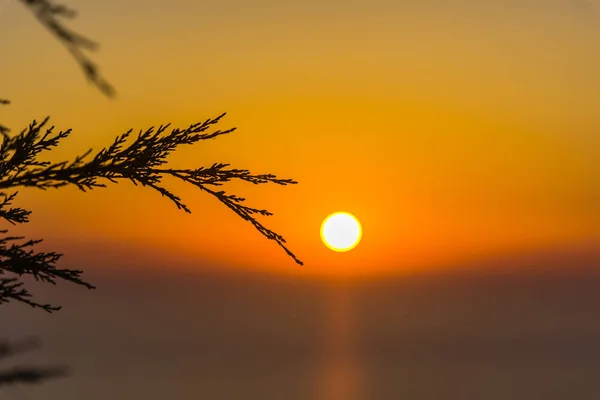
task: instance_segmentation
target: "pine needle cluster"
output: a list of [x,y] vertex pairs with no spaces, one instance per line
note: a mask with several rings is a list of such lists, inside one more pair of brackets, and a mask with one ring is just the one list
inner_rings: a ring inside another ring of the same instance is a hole
[[[60,188],[68,185],[75,186],[84,192],[124,180],[153,189],[172,202],[178,208],[188,213],[192,213],[182,199],[163,185],[163,177],[171,177],[190,184],[212,196],[239,216],[253,225],[260,234],[276,242],[297,264],[303,264],[287,247],[283,237],[265,226],[256,219],[256,215],[267,216],[272,215],[269,211],[244,205],[245,199],[220,189],[223,184],[235,180],[248,182],[256,185],[271,183],[282,185],[297,184],[293,179],[283,179],[271,174],[254,174],[245,169],[230,168],[229,164],[217,163],[210,166],[191,169],[174,169],[166,166],[168,156],[180,146],[193,144],[218,137],[233,132],[235,128],[224,130],[211,130],[226,114],[222,114],[215,118],[192,124],[183,129],[175,128],[167,132],[169,124],[139,132],[136,137],[127,144],[133,131],[129,130],[116,138],[112,144],[93,155],[91,149],[72,160],[54,163],[39,160],[40,154],[50,150],[71,134],[71,129],[54,133],[54,126],[48,126],[48,118],[39,123],[34,121],[18,135],[12,136],[5,133],[3,141],[0,145],[0,217],[12,224],[27,223],[31,211],[12,205],[17,193],[8,191],[18,187],[29,187],[43,190]],[[94,287],[80,279],[81,270],[58,269],[55,265],[62,254],[37,252],[32,248],[41,240],[28,240],[22,243],[23,237],[7,236],[0,239],[0,303],[12,300],[17,300],[50,312],[60,308],[47,304],[41,304],[33,300],[21,281],[14,277],[1,277],[9,272],[16,276],[31,275],[37,280],[54,284],[59,279],[72,282],[90,288]],[[1,234],[7,234],[8,230],[1,230]]]
[[[240,217],[253,225],[257,231],[268,239],[275,241],[297,264],[303,264],[287,247],[283,237],[262,224],[256,217],[273,215],[266,210],[246,206],[244,198],[226,192],[219,187],[234,180],[258,184],[274,183],[280,185],[297,184],[293,179],[281,179],[272,174],[254,174],[245,169],[231,168],[229,164],[217,163],[211,166],[192,169],[174,169],[166,166],[168,156],[180,146],[191,145],[233,132],[235,128],[224,130],[211,130],[226,114],[222,114],[217,117],[193,124],[183,129],[176,128],[169,130],[169,124],[141,131],[132,139],[132,129],[117,137],[112,144],[93,155],[91,149],[73,160],[54,163],[40,160],[39,155],[55,147],[72,133],[70,129],[56,133],[47,118],[40,122],[34,121],[16,136],[11,136],[8,128],[0,124],[1,143],[0,148],[0,217],[13,225],[28,222],[31,211],[12,205],[17,194],[16,187],[27,187],[45,190],[59,188],[70,185],[75,186],[84,192],[125,180],[141,186],[152,188],[187,213],[192,212],[182,200],[163,185],[163,177],[171,177],[183,181],[214,197]],[[59,280],[68,281],[92,289],[92,285],[81,279],[82,270],[60,269],[55,265],[62,255],[55,252],[37,252],[34,246],[42,241],[18,236],[8,236],[8,229],[2,229],[0,240],[0,304],[16,300],[48,312],[57,311],[60,307],[36,302],[24,285],[22,276],[30,276],[38,281],[54,284]],[[70,52],[90,82],[109,98],[115,95],[115,90],[101,75],[96,64],[87,57],[85,50],[94,51],[99,47],[96,43],[64,26],[63,21],[77,16],[74,10],[50,0],[19,0]],[[0,99],[0,105],[10,104],[8,100]]]
[[[266,238],[275,241],[297,264],[303,264],[286,246],[282,236],[267,228],[256,219],[256,215],[269,216],[270,212],[245,205],[244,198],[228,193],[218,187],[226,183],[235,180],[258,184],[274,183],[280,185],[296,184],[295,180],[279,178],[271,174],[254,174],[247,170],[231,168],[229,164],[217,163],[211,166],[192,169],[173,169],[166,166],[166,158],[179,146],[190,145],[233,132],[235,128],[224,130],[209,131],[222,119],[223,115],[193,124],[184,129],[175,128],[167,132],[169,125],[140,131],[136,138],[131,140],[132,129],[118,136],[112,144],[93,155],[91,150],[70,161],[54,163],[40,160],[39,155],[55,147],[71,133],[71,129],[55,133],[53,126],[48,127],[48,117],[39,123],[34,121],[16,136],[11,136],[8,128],[0,123],[0,217],[12,225],[28,223],[31,211],[13,205],[19,187],[47,190],[72,185],[84,192],[124,180],[152,188],[187,213],[192,212],[179,197],[164,187],[162,181],[164,177],[172,177],[193,185],[200,190],[213,196],[243,219],[249,222]],[[32,277],[37,281],[54,284],[60,281],[67,281],[91,289],[95,287],[81,278],[82,271],[56,267],[62,253],[36,251],[35,245],[41,242],[20,236],[10,236],[8,229],[0,229],[0,305],[14,300],[48,312],[58,311],[61,307],[36,301],[24,285],[23,277]],[[19,0],[24,6],[67,48],[89,81],[107,97],[115,97],[115,88],[100,74],[98,67],[84,52],[98,50],[97,43],[63,26],[64,20],[76,17],[76,11],[50,0]],[[38,383],[48,379],[68,375],[68,371],[62,367],[47,367],[31,366],[0,371],[0,386],[18,383]],[[0,360],[37,346],[37,342],[27,341],[14,344],[0,341]],[[0,105],[10,104],[8,100],[0,99]]]

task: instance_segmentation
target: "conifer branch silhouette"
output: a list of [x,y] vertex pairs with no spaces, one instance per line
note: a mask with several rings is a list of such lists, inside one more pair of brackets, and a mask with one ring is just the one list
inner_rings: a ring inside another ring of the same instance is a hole
[[[235,180],[258,184],[290,185],[298,183],[291,179],[281,179],[272,174],[254,174],[244,169],[231,168],[229,164],[220,163],[193,169],[175,169],[166,167],[166,158],[179,146],[190,145],[231,133],[236,129],[208,131],[226,115],[222,114],[217,117],[193,124],[184,129],[173,129],[168,133],[169,124],[141,131],[128,145],[132,130],[118,136],[112,144],[90,157],[92,149],[72,160],[55,163],[40,160],[37,156],[59,145],[60,141],[72,134],[70,129],[55,134],[53,126],[47,128],[49,117],[39,123],[34,121],[18,135],[10,136],[10,129],[0,123],[0,218],[12,225],[28,223],[31,211],[12,205],[18,193],[15,189],[19,187],[37,188],[42,190],[55,189],[70,185],[75,186],[84,192],[124,180],[152,188],[187,213],[192,212],[179,197],[163,186],[162,178],[169,177],[188,183],[213,196],[243,219],[249,222],[266,238],[275,241],[297,264],[303,264],[287,247],[282,236],[269,229],[256,219],[257,215],[268,216],[273,215],[267,210],[249,207],[244,204],[245,199],[219,189],[223,184]],[[38,281],[55,285],[58,281],[66,281],[91,289],[95,287],[81,278],[82,270],[56,268],[56,264],[63,255],[55,252],[39,252],[33,248],[43,240],[33,240],[20,236],[8,236],[8,229],[0,229],[0,305],[12,301],[20,302],[49,313],[60,310],[60,306],[36,302],[20,278],[28,275]],[[115,88],[99,73],[98,67],[84,52],[98,50],[97,43],[64,27],[62,22],[77,15],[74,10],[50,0],[19,0],[66,47],[82,70],[86,78],[108,98],[116,96]],[[18,383],[35,383],[69,374],[64,367],[36,367],[18,367],[0,372],[0,386]],[[0,360],[13,354],[37,346],[30,341],[14,345],[0,341]],[[0,106],[10,104],[9,100],[0,98]]]
[[[254,174],[245,169],[230,168],[229,164],[217,163],[211,166],[192,169],[165,168],[168,156],[181,145],[190,145],[231,133],[236,128],[210,131],[225,115],[224,113],[215,118],[192,124],[184,129],[174,128],[168,133],[169,124],[141,131],[130,144],[126,144],[133,130],[118,136],[111,145],[101,150],[91,157],[92,149],[70,161],[52,163],[37,159],[40,154],[59,145],[60,141],[71,134],[71,129],[54,133],[54,126],[47,127],[48,117],[40,123],[34,121],[18,135],[11,137],[6,133],[0,147],[0,216],[12,224],[28,222],[30,211],[17,207],[10,207],[18,192],[10,194],[1,191],[21,187],[32,187],[44,190],[72,185],[85,192],[95,188],[106,187],[106,183],[117,183],[121,180],[128,180],[135,184],[152,188],[171,201],[178,209],[192,213],[182,199],[163,186],[161,178],[168,176],[184,181],[213,196],[243,219],[249,222],[266,238],[275,241],[297,264],[304,264],[287,248],[285,239],[258,221],[256,215],[268,216],[272,215],[268,210],[246,206],[243,198],[216,188],[226,183],[235,180],[258,184],[274,183],[280,185],[297,184],[293,179],[282,179],[272,174]],[[0,239],[0,274],[11,272],[17,275],[30,274],[37,280],[54,284],[58,278],[90,288],[94,287],[80,279],[81,271],[55,268],[55,264],[62,255],[55,253],[36,253],[31,248],[41,240],[29,240],[23,243],[14,243],[25,238],[8,236]],[[0,303],[13,299],[50,312],[60,308],[30,300],[30,294],[16,278],[0,278]]]
[[50,0],[20,0],[36,17],[42,25],[48,29],[67,49],[71,54],[82,70],[89,82],[96,86],[102,93],[108,97],[114,97],[116,94],[114,87],[100,74],[98,66],[91,60],[86,55],[84,51],[95,51],[99,48],[99,44],[65,27],[62,23],[64,19],[74,19],[77,15],[76,11],[66,6],[54,2]]
[[[130,145],[124,146],[134,130],[119,135],[110,146],[103,149],[90,159],[91,149],[69,162],[51,163],[37,159],[40,154],[58,145],[60,141],[72,134],[70,129],[54,134],[54,127],[46,127],[50,118],[45,119],[40,123],[34,121],[18,135],[10,137],[10,129],[0,124],[0,134],[3,138],[0,148],[0,217],[13,225],[27,222],[31,211],[16,207],[10,207],[18,192],[8,193],[12,189],[19,187],[33,187],[46,190],[73,185],[84,191],[106,186],[107,182],[117,183],[121,180],[129,180],[135,184],[152,188],[187,213],[192,212],[181,199],[162,185],[162,178],[167,176],[186,182],[211,195],[243,219],[251,223],[260,234],[276,242],[297,264],[303,264],[288,248],[283,237],[265,226],[254,217],[258,215],[267,216],[273,215],[269,211],[247,206],[244,198],[227,193],[217,187],[233,180],[244,181],[254,184],[274,183],[280,185],[297,184],[295,180],[279,178],[272,174],[254,174],[244,169],[230,168],[230,164],[220,163],[194,169],[174,169],[165,167],[167,156],[180,145],[189,145],[233,132],[236,128],[206,132],[224,117],[224,113],[217,117],[193,124],[184,129],[173,129],[166,134],[170,124],[148,129],[140,132]],[[42,240],[25,240],[19,236],[7,236],[0,239],[0,304],[13,300],[50,312],[57,311],[60,307],[39,303],[34,300],[22,281],[13,276],[7,277],[6,272],[18,276],[31,275],[35,280],[55,284],[57,280],[69,281],[91,289],[95,287],[81,279],[82,270],[58,269],[55,264],[63,254],[52,252],[37,252],[32,248]],[[114,96],[115,92],[111,85],[99,74],[97,66],[84,55],[83,50],[94,50],[98,47],[96,43],[62,26],[62,19],[76,17],[75,11],[50,0],[20,0],[68,49],[82,68],[87,78],[107,96]],[[0,105],[10,104],[8,100],[0,99]],[[0,230],[0,234],[7,234],[8,230]]]
[[[36,308],[41,308],[48,312],[56,311],[61,308],[31,300],[31,294],[23,287],[24,283],[17,278],[26,275],[31,275],[37,280],[55,284],[57,279],[69,281],[90,288],[95,288],[80,278],[82,271],[56,268],[55,264],[62,254],[55,253],[36,252],[31,248],[42,240],[29,240],[19,243],[24,237],[14,236],[0,237],[0,304],[13,300],[19,301]],[[100,74],[96,65],[85,54],[83,50],[96,50],[99,46],[90,40],[69,30],[62,25],[61,18],[75,18],[75,11],[54,3],[50,0],[20,0],[55,37],[65,45],[83,71],[87,79],[108,97],[114,97],[116,92],[112,86]],[[61,367],[26,366],[0,371],[0,386],[21,383],[29,384],[38,383],[49,379],[68,375],[67,368]],[[0,216],[11,224],[26,223],[31,212],[18,207],[10,207],[17,193],[8,194],[0,192],[2,199],[0,206]],[[25,172],[22,165],[18,166],[19,156],[25,154],[14,147],[18,140],[10,140],[8,128],[0,123],[0,134],[4,137],[3,148],[6,156],[12,143],[14,153],[11,161],[3,163],[3,172],[0,176],[5,176],[12,167],[13,172],[18,175],[18,171]],[[28,341],[23,343],[11,344],[7,342],[0,342],[0,360],[17,352],[36,347],[36,343]],[[35,165],[35,155],[26,156],[30,165]],[[10,104],[9,100],[0,98],[0,105]],[[6,234],[8,230],[0,230],[1,234]],[[7,277],[7,272],[17,276]]]
[[[0,134],[3,140],[0,146],[0,218],[13,225],[29,222],[30,210],[11,206],[18,193],[15,188],[28,187],[45,190],[74,185],[84,192],[124,180],[152,188],[187,213],[191,211],[180,198],[163,186],[161,178],[172,177],[188,183],[213,196],[243,219],[249,222],[266,238],[275,241],[297,264],[304,264],[287,248],[285,239],[259,222],[255,217],[273,215],[266,210],[249,207],[244,204],[245,199],[218,189],[225,183],[235,180],[258,184],[274,183],[280,185],[297,184],[293,179],[281,179],[272,174],[254,174],[244,169],[230,168],[230,164],[216,163],[211,166],[192,169],[175,169],[166,167],[166,159],[177,147],[215,138],[233,132],[235,128],[208,132],[225,114],[193,124],[184,129],[173,129],[167,133],[170,124],[141,131],[130,144],[126,144],[133,130],[118,136],[113,143],[90,158],[92,149],[70,161],[52,163],[38,159],[39,155],[55,147],[72,133],[70,129],[53,134],[54,126],[48,127],[49,117],[39,123],[34,121],[18,135],[12,137],[8,128],[0,123]],[[62,307],[35,301],[20,278],[30,276],[39,281],[55,285],[59,281],[67,281],[91,289],[95,287],[81,279],[82,270],[56,268],[56,264],[63,255],[55,252],[37,252],[34,247],[43,240],[33,240],[20,236],[8,236],[8,229],[2,229],[0,240],[0,304],[12,301],[20,302],[51,313]],[[85,51],[95,51],[98,44],[64,27],[63,20],[76,17],[76,11],[49,0],[19,0],[67,48],[89,81],[108,97],[114,97],[116,93],[113,87],[99,72],[97,65],[86,56]],[[11,370],[0,372],[0,386],[16,383],[33,383],[68,374],[67,370],[61,367],[16,367]],[[0,359],[33,346],[16,345],[0,342]],[[0,98],[0,106],[10,104],[8,100]]]

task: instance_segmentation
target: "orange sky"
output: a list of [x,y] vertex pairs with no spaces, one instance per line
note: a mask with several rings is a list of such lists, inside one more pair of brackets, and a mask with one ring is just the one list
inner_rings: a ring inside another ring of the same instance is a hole
[[[276,214],[263,222],[287,238],[291,248],[307,265],[302,268],[225,207],[194,188],[174,182],[168,184],[192,209],[193,215],[184,214],[157,193],[125,183],[85,194],[71,188],[48,192],[21,191],[17,203],[34,211],[29,225],[18,231],[45,238],[48,246],[74,257],[105,257],[119,247],[133,245],[126,258],[135,258],[140,248],[228,266],[294,273],[343,275],[408,270],[481,255],[600,241],[600,98],[600,17],[589,2],[525,0],[482,5],[474,1],[375,1],[338,4],[313,0],[293,3],[262,0],[257,2],[172,0],[167,10],[162,2],[148,0],[140,10],[125,1],[69,1],[81,16],[71,25],[103,45],[95,59],[120,95],[111,102],[85,83],[77,66],[64,49],[15,1],[0,4],[0,35],[17,39],[3,42],[2,96],[13,100],[2,112],[2,122],[18,132],[32,119],[50,115],[57,128],[75,130],[51,158],[70,158],[92,147],[97,151],[129,128],[139,129],[168,122],[180,127],[226,112],[221,128],[238,127],[234,134],[190,148],[181,148],[172,158],[174,166],[195,167],[221,161],[259,173],[271,172],[300,181],[293,187],[230,185],[230,190],[247,198],[250,205],[267,208]],[[322,218],[339,209],[358,216],[364,228],[362,243],[349,253],[333,253],[320,242],[319,229]],[[95,254],[74,243],[89,242]]]

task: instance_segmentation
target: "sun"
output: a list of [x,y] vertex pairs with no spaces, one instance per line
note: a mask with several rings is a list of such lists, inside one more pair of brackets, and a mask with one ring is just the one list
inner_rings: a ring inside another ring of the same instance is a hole
[[360,223],[352,214],[345,212],[337,212],[328,216],[322,223],[320,232],[322,240],[327,247],[337,252],[345,252],[351,250],[360,242],[362,235],[362,228]]

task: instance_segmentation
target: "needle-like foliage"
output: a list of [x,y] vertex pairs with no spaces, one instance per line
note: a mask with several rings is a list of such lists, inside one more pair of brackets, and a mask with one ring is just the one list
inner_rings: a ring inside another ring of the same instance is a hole
[[[34,121],[16,136],[11,136],[7,127],[0,125],[0,134],[3,140],[0,146],[0,218],[14,225],[27,222],[31,211],[12,206],[17,187],[31,187],[41,189],[54,189],[72,185],[86,191],[124,180],[156,190],[185,212],[192,212],[182,200],[163,185],[163,177],[172,177],[196,186],[200,190],[213,196],[243,219],[249,222],[266,238],[275,241],[297,264],[303,264],[286,246],[282,236],[267,228],[256,219],[257,215],[268,216],[272,214],[266,210],[250,207],[244,204],[245,199],[219,189],[222,184],[235,180],[259,184],[271,183],[286,185],[298,183],[290,179],[282,179],[270,174],[254,174],[247,170],[232,168],[228,164],[220,163],[193,169],[175,169],[166,167],[167,156],[180,146],[193,144],[233,132],[235,128],[224,130],[210,130],[222,119],[223,115],[193,124],[183,129],[175,128],[168,131],[170,125],[149,128],[131,139],[132,129],[118,136],[112,144],[92,156],[90,150],[71,161],[52,163],[40,160],[39,155],[56,146],[71,133],[71,129],[54,133],[54,126],[48,127],[48,118],[39,123]],[[69,281],[91,289],[95,287],[81,279],[82,270],[58,269],[56,265],[62,254],[53,252],[38,252],[33,248],[42,240],[32,240],[17,236],[0,237],[0,304],[13,300],[52,312],[61,308],[33,300],[20,277],[32,276],[35,280],[55,284],[59,280]],[[20,0],[56,38],[64,44],[84,71],[87,78],[107,96],[113,96],[115,92],[111,85],[99,74],[97,66],[84,54],[84,50],[95,50],[98,44],[62,26],[63,19],[76,17],[75,11],[50,0]],[[0,99],[0,105],[9,104],[8,100]],[[8,230],[3,229],[0,234],[8,235]]]
[[[254,174],[247,170],[232,168],[228,164],[220,163],[193,169],[175,169],[166,167],[167,157],[181,145],[190,145],[233,132],[235,128],[224,130],[210,130],[222,119],[223,115],[193,124],[183,129],[176,128],[168,131],[169,125],[140,131],[136,138],[131,138],[132,129],[117,137],[112,144],[93,155],[91,149],[73,160],[54,163],[41,160],[38,156],[56,146],[71,133],[71,129],[54,133],[54,126],[48,127],[48,117],[40,123],[34,121],[18,135],[12,137],[8,128],[0,123],[0,218],[12,225],[28,222],[31,211],[13,205],[19,186],[45,190],[74,185],[84,192],[124,180],[156,190],[185,212],[192,212],[180,198],[163,186],[163,177],[172,177],[188,183],[213,196],[243,219],[249,222],[266,238],[275,241],[298,265],[303,263],[286,247],[284,238],[266,227],[256,219],[256,215],[271,216],[267,210],[249,207],[244,204],[245,199],[219,189],[222,184],[235,180],[259,184],[271,183],[285,185],[298,183],[290,179],[282,179],[270,174]],[[0,229],[0,304],[12,301],[21,302],[48,312],[58,311],[60,307],[37,302],[24,285],[23,277],[32,277],[37,281],[53,284],[63,280],[91,289],[95,287],[81,279],[82,270],[62,269],[55,266],[63,254],[36,251],[34,246],[42,240],[33,240],[20,236],[10,236],[7,229]],[[20,0],[55,37],[66,46],[90,82],[108,97],[115,97],[115,90],[99,72],[97,65],[86,56],[85,51],[94,51],[99,47],[96,43],[70,30],[62,24],[64,19],[75,18],[76,12],[51,0]],[[50,378],[67,375],[67,371],[61,367],[25,367],[0,371],[0,386],[17,383],[36,383]],[[31,348],[31,343],[13,345],[0,342],[0,360],[17,351]],[[8,100],[0,99],[0,105],[10,104]]]
[[[187,213],[192,212],[182,200],[163,185],[163,177],[172,177],[188,183],[213,196],[243,219],[249,222],[265,237],[276,242],[298,265],[303,263],[286,247],[284,238],[266,227],[256,219],[256,215],[268,216],[272,214],[266,210],[250,207],[244,204],[245,198],[227,193],[219,188],[225,183],[235,180],[258,184],[274,183],[280,185],[297,184],[293,179],[282,179],[270,174],[253,174],[249,170],[232,168],[227,164],[220,163],[193,169],[175,169],[166,167],[167,158],[177,147],[215,138],[233,132],[235,128],[224,130],[210,130],[225,114],[193,124],[184,129],[174,128],[167,132],[169,125],[161,125],[155,131],[154,127],[139,132],[135,138],[128,143],[132,129],[117,137],[112,144],[91,156],[91,149],[72,160],[52,163],[38,159],[40,154],[56,146],[71,133],[71,129],[54,133],[54,126],[47,127],[48,119],[38,123],[34,121],[18,135],[11,137],[6,133],[0,147],[0,217],[13,224],[27,222],[31,211],[11,206],[17,192],[8,194],[8,190],[20,187],[31,187],[46,190],[72,185],[84,192],[124,180],[152,188]],[[90,288],[94,288],[80,279],[81,271],[59,269],[54,266],[61,254],[36,252],[32,248],[39,240],[18,241],[25,238],[8,236],[0,239],[0,276],[9,271],[18,277],[28,273],[37,280],[54,284],[59,279],[73,282]],[[53,311],[59,308],[46,304],[40,304],[30,299],[30,294],[17,278],[0,278],[0,303],[12,300],[17,300],[48,311]]]
[[51,0],[19,0],[25,5],[27,9],[33,13],[43,26],[47,28],[69,51],[84,73],[87,79],[107,96],[112,97],[116,95],[115,89],[99,72],[99,68],[85,53],[85,51],[95,51],[100,47],[97,43],[71,30],[63,25],[63,20],[76,18],[77,14],[76,11],[62,4],[57,4]]

